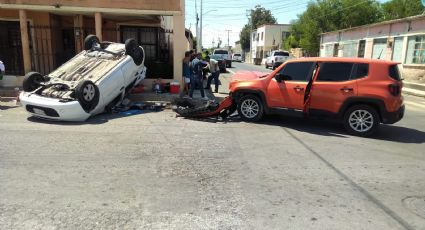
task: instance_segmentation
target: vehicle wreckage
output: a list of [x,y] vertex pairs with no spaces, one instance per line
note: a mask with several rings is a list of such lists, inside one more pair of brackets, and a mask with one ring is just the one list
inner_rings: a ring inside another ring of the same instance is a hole
[[113,107],[121,102],[134,86],[138,85],[146,76],[146,68],[144,65],[144,49],[133,39],[129,39],[124,43],[102,42],[94,35],[88,35],[84,42],[84,50],[52,72],[44,76],[36,72],[30,72],[26,74],[23,83],[23,91],[19,97],[24,108],[31,114],[38,117],[56,120],[71,121],[83,121],[92,116],[106,111],[110,111]]

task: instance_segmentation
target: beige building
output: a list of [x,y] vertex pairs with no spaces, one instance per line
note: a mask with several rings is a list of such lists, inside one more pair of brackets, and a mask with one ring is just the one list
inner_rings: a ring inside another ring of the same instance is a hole
[[269,25],[264,25],[259,27],[251,33],[252,45],[251,54],[253,58],[258,58],[262,59],[266,57],[266,55],[270,55],[271,51],[276,50],[283,48],[283,43],[284,39],[288,37],[290,33],[290,24],[273,24]]
[[425,82],[425,15],[421,15],[388,21],[325,33],[321,35],[320,56],[325,57],[335,56],[342,57],[359,57],[397,61],[401,63],[400,68],[405,79],[411,81]]
[[88,0],[0,0],[0,58],[6,65],[6,81],[20,83],[24,74],[30,71],[37,71],[43,74],[47,74],[68,60],[82,50],[84,38],[89,34],[96,34],[101,41],[123,42],[129,38],[134,38],[145,50],[145,64],[148,69],[147,78],[143,83],[149,87],[154,79],[159,78],[181,81],[182,66],[181,62],[188,45],[188,40],[185,36],[184,19],[185,12],[184,5],[184,0],[163,0],[159,1],[145,0],[129,0],[125,1],[103,0],[94,1]]

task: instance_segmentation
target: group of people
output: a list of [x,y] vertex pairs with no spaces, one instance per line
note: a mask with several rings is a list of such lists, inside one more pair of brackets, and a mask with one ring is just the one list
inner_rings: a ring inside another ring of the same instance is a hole
[[[210,90],[212,80],[214,80],[215,88],[214,92],[218,93],[220,69],[219,70],[218,61],[211,58],[206,54],[203,59],[201,53],[196,53],[192,50],[186,52],[183,61],[183,76],[185,84],[184,91],[189,94],[189,98],[192,99],[194,90],[199,87],[201,95],[203,99],[208,100],[205,94],[204,89]],[[207,84],[205,88],[203,87],[204,75],[207,72],[211,72],[207,79]]]

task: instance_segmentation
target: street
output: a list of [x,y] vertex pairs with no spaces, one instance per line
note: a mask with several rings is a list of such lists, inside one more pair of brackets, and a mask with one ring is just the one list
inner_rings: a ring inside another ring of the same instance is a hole
[[[258,123],[245,123],[236,118],[223,122],[211,119],[194,120],[177,117],[173,111],[151,112],[128,116],[112,115],[99,115],[83,123],[66,123],[45,121],[28,116],[22,107],[16,107],[10,102],[1,102],[0,123],[0,229],[339,229],[425,229],[425,98],[405,96],[406,114],[401,121],[393,125],[382,125],[377,135],[372,138],[363,138],[347,135],[341,125],[322,120],[310,120],[277,116],[270,116]],[[244,63],[234,63],[231,72],[219,75],[223,84],[219,90],[220,94],[226,94],[225,86],[234,71],[249,70],[272,72],[263,67]]]

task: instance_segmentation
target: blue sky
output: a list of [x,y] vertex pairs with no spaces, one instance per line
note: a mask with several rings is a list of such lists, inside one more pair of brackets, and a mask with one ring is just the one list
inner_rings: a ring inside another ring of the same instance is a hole
[[[277,20],[279,24],[288,24],[292,20],[297,18],[297,15],[302,13],[306,9],[307,4],[310,0],[234,0],[203,0],[203,47],[212,47],[213,41],[216,46],[218,39],[222,39],[222,46],[227,45],[228,37],[228,32],[225,30],[231,30],[229,33],[229,41],[231,46],[234,46],[234,42],[239,40],[239,34],[242,28],[248,21],[247,15],[247,10],[254,8],[255,5],[260,5],[270,10]],[[196,2],[198,14],[200,11],[200,4],[201,0],[185,0],[186,22],[186,28],[190,28],[194,36],[196,36],[196,17],[195,2]],[[379,0],[379,2],[385,2],[388,0]]]

